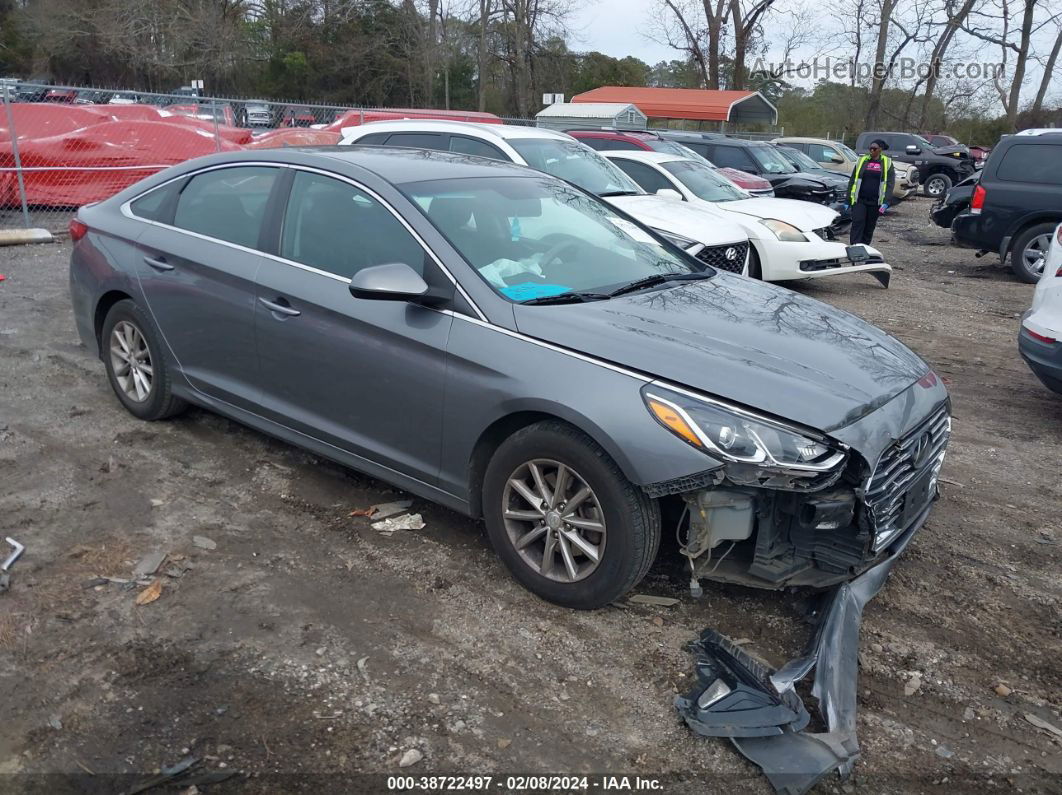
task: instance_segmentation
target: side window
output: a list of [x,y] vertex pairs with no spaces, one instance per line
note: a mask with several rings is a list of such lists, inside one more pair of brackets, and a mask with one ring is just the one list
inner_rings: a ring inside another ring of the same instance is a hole
[[178,198],[173,223],[177,227],[221,240],[251,248],[257,247],[261,227],[270,193],[280,169],[260,166],[240,166],[209,171],[195,176],[186,184]]
[[280,256],[348,279],[362,268],[401,261],[423,275],[425,271],[425,251],[409,232],[388,209],[366,193],[343,181],[319,174],[299,171],[294,178],[283,223]]
[[1017,144],[1007,150],[997,169],[996,176],[999,180],[1015,182],[1026,182],[1044,184],[1062,185],[1062,147],[1057,145]]
[[395,146],[421,148],[439,150],[446,150],[444,135],[434,133],[394,133],[387,140],[387,146]]
[[810,157],[818,163],[833,164],[833,157],[840,154],[832,147],[815,143],[807,144],[808,153]]
[[506,157],[498,148],[488,143],[475,139],[459,135],[452,135],[450,139],[450,151],[510,162],[510,158]]
[[181,185],[183,180],[177,179],[144,195],[130,203],[130,211],[137,217],[148,220],[169,223],[173,214],[173,202]]
[[657,190],[664,188],[676,190],[675,186],[664,176],[648,165],[628,160],[620,159],[612,161],[633,179],[641,187],[649,193],[655,194]]
[[683,145],[695,152],[703,157],[708,158],[708,146],[702,142],[694,141],[684,141]]
[[720,145],[715,147],[713,155],[710,159],[719,168],[728,167],[759,174],[759,169],[744,150],[738,147]]
[[355,145],[382,145],[389,134],[385,132],[377,132],[362,137],[354,141]]

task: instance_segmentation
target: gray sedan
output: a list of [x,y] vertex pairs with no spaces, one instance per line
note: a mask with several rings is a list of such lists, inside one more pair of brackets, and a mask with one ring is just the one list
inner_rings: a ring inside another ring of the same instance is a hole
[[561,180],[518,166],[453,154],[406,149],[280,150],[215,155],[176,166],[80,211],[72,224],[71,292],[81,340],[102,361],[118,401],[144,421],[171,417],[191,402],[486,522],[492,544],[518,581],[543,598],[575,608],[599,607],[623,595],[643,577],[656,556],[662,530],[676,534],[693,576],[766,587],[831,585],[863,571],[918,530],[931,508],[950,430],[947,391],[920,358],[886,333],[814,299],[705,266],[608,204]]

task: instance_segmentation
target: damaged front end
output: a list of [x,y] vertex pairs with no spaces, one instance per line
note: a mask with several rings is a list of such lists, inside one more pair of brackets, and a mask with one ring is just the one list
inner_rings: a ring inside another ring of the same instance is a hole
[[[790,586],[828,587],[855,578],[880,560],[893,539],[922,525],[937,494],[937,483],[951,432],[946,395],[932,407],[905,401],[903,432],[890,436],[877,427],[873,415],[862,420],[859,435],[876,441],[856,447],[825,434],[788,425],[683,391],[650,384],[642,391],[647,407],[660,423],[722,464],[698,476],[645,487],[650,496],[681,499],[680,542],[691,567],[691,589],[698,594],[700,578],[774,589]],[[880,426],[902,427],[887,409],[880,409],[886,416],[876,418]]]

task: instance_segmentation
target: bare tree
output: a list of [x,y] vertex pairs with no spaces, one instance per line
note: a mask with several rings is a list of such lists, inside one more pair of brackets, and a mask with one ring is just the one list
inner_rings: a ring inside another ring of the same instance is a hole
[[1044,66],[1044,70],[1038,90],[1031,109],[1034,112],[1038,112],[1042,109],[1048,88],[1053,79],[1060,52],[1062,52],[1062,24],[1059,24],[1057,33],[1054,44]]
[[730,88],[737,90],[745,89],[747,80],[746,60],[749,47],[766,15],[777,0],[730,0],[730,12],[734,42],[734,50],[732,76]]
[[945,0],[942,8],[945,18],[942,29],[937,37],[929,58],[929,67],[927,75],[924,79],[925,84],[917,126],[920,129],[926,129],[930,106],[948,50],[956,34],[961,28],[969,14],[979,0],[961,0],[961,4],[956,8],[956,0]]

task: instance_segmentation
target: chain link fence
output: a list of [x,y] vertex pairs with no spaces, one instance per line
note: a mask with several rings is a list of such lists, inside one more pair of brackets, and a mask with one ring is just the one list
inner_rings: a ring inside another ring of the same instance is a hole
[[54,232],[65,232],[76,207],[108,197],[143,178],[188,159],[217,152],[296,146],[334,145],[340,142],[342,128],[381,120],[413,118],[534,125],[533,120],[500,118],[492,114],[462,111],[359,107],[300,102],[205,96],[190,88],[168,94],[0,81],[0,229],[41,228]]

